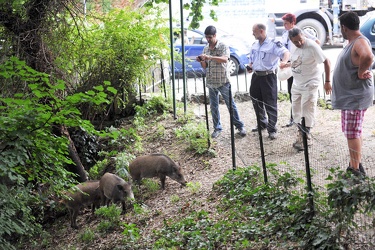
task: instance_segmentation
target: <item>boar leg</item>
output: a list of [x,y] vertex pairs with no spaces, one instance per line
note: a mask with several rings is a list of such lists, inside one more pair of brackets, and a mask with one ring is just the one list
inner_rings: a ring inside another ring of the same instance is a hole
[[160,175],[161,184],[161,188],[164,190],[165,189],[165,185],[166,175]]
[[123,201],[121,202],[122,206],[122,214],[125,214],[126,212],[126,206],[125,201]]
[[71,209],[70,211],[71,223],[71,227],[75,229],[78,229],[78,227],[76,223],[76,219],[79,211],[79,208],[78,210],[76,209]]

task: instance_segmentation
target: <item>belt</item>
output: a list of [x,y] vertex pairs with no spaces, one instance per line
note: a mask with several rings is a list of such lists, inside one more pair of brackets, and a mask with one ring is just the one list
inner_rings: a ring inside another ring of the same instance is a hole
[[272,74],[275,74],[275,71],[273,70],[268,70],[266,71],[254,71],[255,74],[259,76],[264,76]]

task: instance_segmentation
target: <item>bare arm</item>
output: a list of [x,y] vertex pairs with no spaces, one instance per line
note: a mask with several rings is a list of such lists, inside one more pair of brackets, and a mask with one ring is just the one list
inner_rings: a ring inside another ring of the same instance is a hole
[[288,61],[290,57],[290,52],[288,51],[284,53],[282,60],[280,63],[280,66],[279,66],[281,69],[287,67],[288,67]]
[[332,93],[332,86],[330,82],[330,75],[331,63],[329,59],[327,58],[324,62],[325,78],[326,79],[324,84],[324,88],[327,95]]
[[370,47],[365,39],[358,39],[355,43],[352,50],[351,55],[352,60],[353,64],[359,67],[358,70],[358,77],[361,79],[367,79],[372,77],[371,71],[367,69],[369,69],[372,65],[373,61],[373,55]]

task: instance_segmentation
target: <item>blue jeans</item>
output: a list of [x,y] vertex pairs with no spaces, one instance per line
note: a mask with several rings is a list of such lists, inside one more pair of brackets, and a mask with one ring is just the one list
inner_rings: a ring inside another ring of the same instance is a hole
[[[230,83],[226,83],[226,84],[217,88],[207,88],[209,89],[209,93],[210,107],[212,118],[213,120],[214,130],[220,131],[222,130],[222,126],[220,121],[219,102],[219,93],[221,94],[229,111],[230,105],[229,101],[230,87]],[[244,128],[244,124],[240,119],[236,105],[232,97],[233,122],[234,126],[238,129]]]

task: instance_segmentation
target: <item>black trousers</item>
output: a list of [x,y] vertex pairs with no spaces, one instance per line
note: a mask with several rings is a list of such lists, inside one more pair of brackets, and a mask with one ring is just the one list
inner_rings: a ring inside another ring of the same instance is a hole
[[276,74],[271,74],[264,76],[260,76],[253,73],[252,76],[250,89],[250,93],[255,111],[258,110],[255,115],[259,116],[260,124],[257,125],[261,128],[267,128],[269,133],[277,131],[276,126],[278,113],[277,108],[277,79]]

